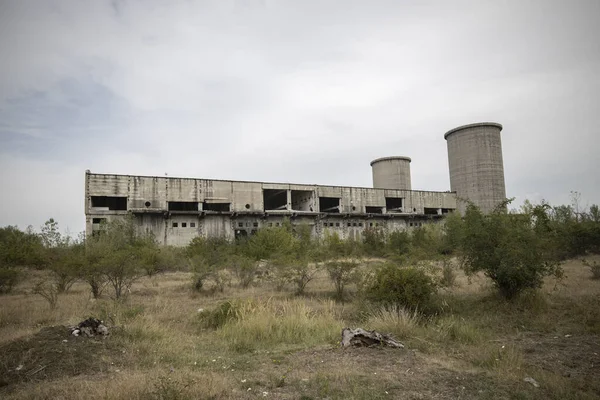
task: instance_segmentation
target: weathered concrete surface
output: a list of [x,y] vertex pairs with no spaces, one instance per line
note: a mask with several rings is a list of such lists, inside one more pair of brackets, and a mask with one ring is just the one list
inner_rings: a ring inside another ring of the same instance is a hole
[[[457,207],[455,193],[349,187],[215,180],[184,178],[97,174],[86,172],[85,194],[86,230],[88,235],[101,228],[101,222],[121,217],[130,213],[136,215],[140,231],[153,233],[157,240],[166,245],[185,246],[196,236],[233,238],[252,234],[262,227],[274,226],[283,223],[284,218],[290,218],[292,223],[309,225],[314,235],[323,235],[326,231],[335,232],[341,237],[360,239],[366,229],[403,230],[438,221],[440,216],[424,215],[427,209],[451,211]],[[275,210],[265,209],[265,190],[278,194]],[[320,198],[334,199],[337,205],[326,212],[320,209]],[[386,209],[390,199],[397,201],[394,209]],[[380,213],[366,212],[375,209]]]
[[371,162],[373,178],[373,188],[394,189],[411,190],[411,177],[410,166],[411,160],[409,157],[399,156],[391,156],[377,159]]
[[463,214],[468,204],[460,199],[469,200],[479,207],[485,213],[489,213],[506,198],[501,139],[502,125],[495,123],[477,123],[459,127],[449,131],[444,136],[447,141],[451,190],[456,193],[458,200],[458,210]]

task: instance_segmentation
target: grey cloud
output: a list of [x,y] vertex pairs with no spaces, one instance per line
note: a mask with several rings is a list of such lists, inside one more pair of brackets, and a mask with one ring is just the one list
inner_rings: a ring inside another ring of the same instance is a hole
[[[599,1],[474,2],[470,1],[238,1],[94,1],[57,0],[45,2],[23,1],[0,4],[0,51],[4,56],[0,68],[0,162],[5,171],[18,171],[14,178],[3,177],[2,185],[12,196],[1,199],[0,224],[41,225],[45,217],[58,216],[75,231],[83,228],[83,175],[84,171],[239,179],[370,186],[370,160],[394,154],[411,156],[414,188],[446,191],[449,186],[444,132],[461,124],[489,120],[502,123],[507,192],[509,196],[545,198],[553,202],[568,201],[569,190],[579,190],[589,203],[600,199],[597,156],[600,94],[600,29],[595,19],[600,13]],[[64,192],[70,199],[46,203],[32,213],[33,200],[48,196]]]

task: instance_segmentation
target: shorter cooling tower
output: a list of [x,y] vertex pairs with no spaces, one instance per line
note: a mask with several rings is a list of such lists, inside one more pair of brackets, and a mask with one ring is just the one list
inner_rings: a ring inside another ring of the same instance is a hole
[[370,164],[372,168],[373,178],[373,187],[376,188],[392,189],[411,190],[411,181],[410,166],[411,160],[409,157],[399,156],[392,156],[390,157],[385,157],[374,160]]
[[501,140],[502,124],[485,122],[461,126],[447,132],[444,137],[447,141],[451,191],[456,191],[458,200],[457,206],[459,211],[464,214],[467,204],[463,199],[471,202],[480,208],[485,213],[491,212],[496,206],[504,201],[506,196]]

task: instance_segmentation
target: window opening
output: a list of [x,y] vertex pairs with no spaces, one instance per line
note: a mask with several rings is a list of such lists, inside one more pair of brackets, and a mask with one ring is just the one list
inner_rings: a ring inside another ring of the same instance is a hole
[[93,208],[99,208],[109,210],[121,210],[119,211],[127,210],[127,197],[117,196],[91,196],[91,202]]
[[228,202],[206,202],[206,200],[203,204],[203,210],[205,211],[222,212],[229,212],[230,210],[230,203]]
[[366,206],[366,213],[375,214],[382,214],[383,212],[383,207],[377,206]]
[[196,226],[195,222],[190,222],[190,226],[191,228],[195,228]]
[[173,202],[169,201],[168,204],[168,210],[171,211],[198,211],[198,202],[183,202],[185,201],[177,202]]
[[398,213],[403,211],[403,198],[391,197],[387,197],[385,198],[386,202],[386,211],[389,213]]
[[178,227],[178,223],[177,222],[173,222],[172,225],[173,228],[177,228]]
[[320,212],[325,213],[340,213],[340,198],[330,197],[319,197],[319,206]]
[[282,210],[287,209],[287,190],[277,189],[263,189],[263,196],[264,210]]
[[312,211],[312,206],[314,202],[314,195],[313,191],[295,190],[291,190],[291,201],[293,210],[302,211]]

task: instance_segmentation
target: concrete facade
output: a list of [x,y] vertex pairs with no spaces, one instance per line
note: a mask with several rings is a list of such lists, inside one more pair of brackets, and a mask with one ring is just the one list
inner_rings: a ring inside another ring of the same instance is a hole
[[456,192],[458,209],[462,214],[465,210],[468,203],[464,200],[469,200],[479,207],[485,213],[489,213],[499,204],[506,199],[506,195],[501,140],[502,125],[488,122],[461,126],[447,132],[444,136],[447,142],[451,191]]
[[102,222],[121,217],[130,213],[134,215],[141,231],[152,232],[159,242],[165,245],[185,246],[196,236],[233,238],[251,235],[261,228],[281,225],[286,217],[294,224],[310,225],[314,236],[322,236],[327,232],[337,232],[340,237],[359,239],[365,230],[371,228],[380,228],[387,231],[404,230],[439,221],[447,213],[456,209],[456,197],[454,193],[368,188],[219,180],[164,177],[99,174],[87,171],[85,177],[85,195],[86,231],[89,236],[102,228]]
[[411,160],[409,157],[399,156],[394,156],[390,157],[385,157],[374,160],[370,164],[372,168],[373,180],[373,188],[381,188],[407,190],[411,190],[411,179],[410,166]]
[[379,158],[371,162],[374,188],[184,178],[98,174],[85,171],[85,190],[86,235],[91,235],[103,229],[102,222],[134,214],[140,231],[154,234],[155,238],[164,245],[185,246],[196,237],[220,237],[231,239],[253,235],[259,228],[280,226],[287,218],[294,224],[310,225],[313,236],[321,237],[328,232],[335,232],[342,238],[360,239],[367,229],[381,229],[387,232],[405,230],[440,221],[445,214],[458,210],[463,213],[467,204],[463,199],[469,199],[487,213],[506,198],[500,133],[503,127],[496,123],[477,123],[456,128],[447,132],[444,137],[447,141],[451,191],[441,192],[411,190],[410,158],[401,156]]

